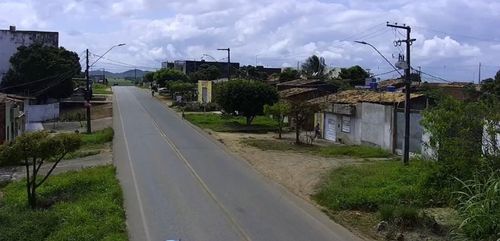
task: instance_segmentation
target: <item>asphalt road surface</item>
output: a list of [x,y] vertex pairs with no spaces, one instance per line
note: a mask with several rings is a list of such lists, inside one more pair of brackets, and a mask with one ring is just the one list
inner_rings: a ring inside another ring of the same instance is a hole
[[312,241],[329,240],[348,241],[360,239],[344,228],[334,223],[314,207],[258,173],[244,161],[226,151],[224,147],[180,118],[177,114],[152,97],[149,92],[133,87],[114,87],[114,123],[115,137],[113,158],[124,193],[128,229],[131,240],[152,241],[179,240],[186,241],[212,241],[261,240],[278,241],[303,240]]

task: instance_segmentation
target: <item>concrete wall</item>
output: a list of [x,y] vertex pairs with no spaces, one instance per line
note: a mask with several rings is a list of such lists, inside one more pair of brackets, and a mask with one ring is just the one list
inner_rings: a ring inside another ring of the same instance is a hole
[[369,103],[361,103],[361,143],[371,145],[378,146],[384,149],[391,151],[392,149],[392,127],[393,111],[393,107],[385,105]]
[[55,104],[39,105],[31,105],[28,107],[27,114],[28,118],[27,122],[31,123],[32,122],[40,122],[57,118],[59,117],[59,103],[53,103]]
[[[424,141],[423,140],[423,130],[420,124],[421,118],[421,113],[410,113],[410,152],[415,153],[421,154],[423,146]],[[404,137],[405,123],[405,119],[404,112],[397,112],[397,143],[396,148],[399,152],[403,150]],[[428,136],[424,136],[424,139],[428,140]],[[431,152],[431,150],[424,150],[425,152]],[[428,153],[425,155],[430,154]]]
[[28,31],[20,31],[0,30],[0,82],[3,77],[5,73],[9,70],[10,66],[10,57],[16,53],[18,47],[23,46],[29,46],[35,43],[41,43],[47,46],[51,46],[58,47],[58,32],[50,32]]

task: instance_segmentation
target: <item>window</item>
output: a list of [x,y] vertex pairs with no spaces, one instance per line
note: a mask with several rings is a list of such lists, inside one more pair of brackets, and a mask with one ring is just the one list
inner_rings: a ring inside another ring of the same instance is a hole
[[342,116],[342,132],[350,133],[350,127],[351,123],[350,123],[351,121],[349,116]]

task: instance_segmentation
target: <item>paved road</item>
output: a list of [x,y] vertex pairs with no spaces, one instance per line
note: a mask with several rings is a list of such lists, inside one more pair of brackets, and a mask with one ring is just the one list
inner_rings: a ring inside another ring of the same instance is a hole
[[328,240],[350,241],[359,239],[345,229],[329,220],[326,216],[304,201],[292,195],[280,186],[266,179],[251,168],[248,164],[229,153],[219,144],[184,121],[176,114],[151,97],[149,93],[134,87],[114,87],[114,128],[116,132],[114,144],[114,160],[124,192],[128,226],[131,240],[160,241],[171,239],[182,239],[182,241],[205,241],[262,240],[276,241],[305,240],[311,241]]

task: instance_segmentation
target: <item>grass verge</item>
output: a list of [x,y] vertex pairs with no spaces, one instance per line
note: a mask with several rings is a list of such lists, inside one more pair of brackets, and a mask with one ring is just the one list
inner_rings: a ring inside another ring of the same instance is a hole
[[110,86],[105,86],[107,85],[95,83],[92,87],[93,94],[111,94],[113,93]]
[[418,160],[411,162],[409,166],[402,165],[401,162],[391,160],[387,161],[376,161],[354,166],[346,166],[335,169],[330,172],[320,190],[313,198],[320,204],[332,210],[354,210],[377,211],[381,206],[388,205],[405,205],[421,207],[426,204],[423,199],[423,183],[427,176],[431,174],[434,168],[432,163]]
[[243,139],[242,143],[264,150],[292,151],[327,157],[347,156],[363,158],[382,158],[391,157],[392,154],[382,149],[374,147],[364,146],[357,146],[335,145],[327,146],[305,145],[296,145],[285,141],[273,140],[247,139]]
[[115,168],[111,166],[88,168],[78,172],[71,172],[50,177],[48,181],[38,189],[40,203],[43,208],[36,210],[32,210],[27,206],[25,186],[24,181],[14,182],[2,189],[4,196],[0,203],[0,241],[21,240],[27,241],[50,240],[54,241],[63,240],[128,240],[125,222],[125,213],[123,207],[122,191],[115,176]]
[[245,118],[240,116],[234,117],[235,116],[226,117],[216,114],[186,114],[185,118],[192,123],[202,128],[206,129],[210,129],[214,131],[221,132],[240,132],[259,133],[271,131],[275,131],[277,128],[277,122],[270,118],[262,116],[256,116],[251,125],[247,127]]
[[102,130],[96,131],[90,134],[82,134],[82,145],[79,150],[71,153],[67,154],[65,158],[66,160],[85,157],[100,154],[101,150],[106,148],[106,143],[113,141],[114,132],[112,128],[109,127]]

